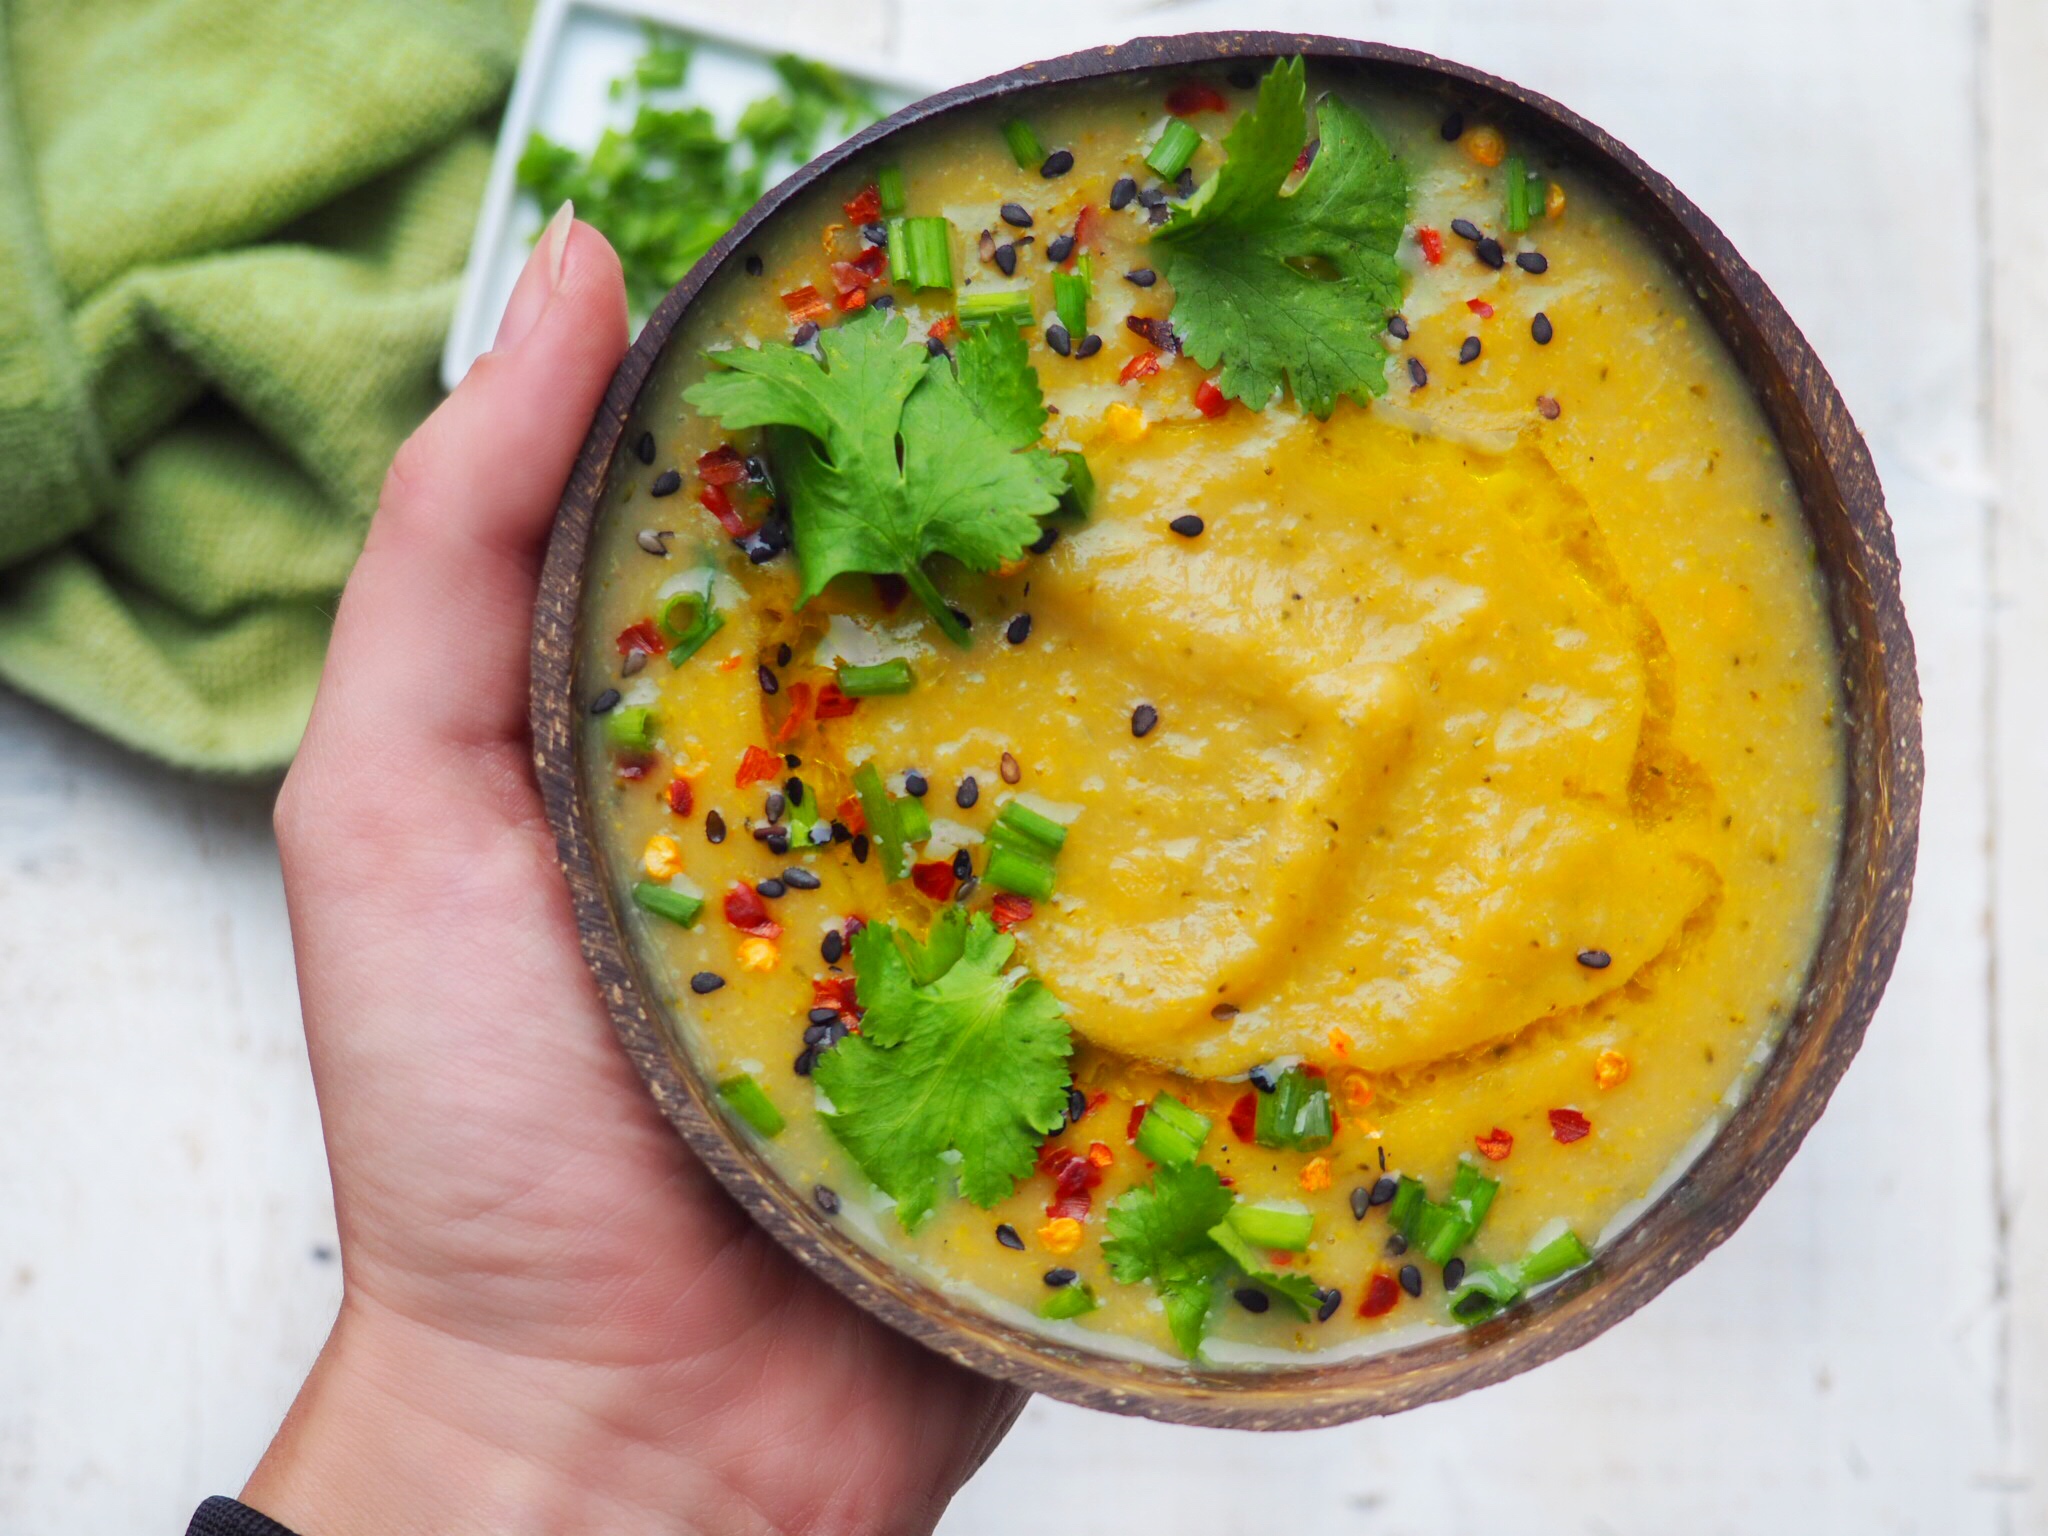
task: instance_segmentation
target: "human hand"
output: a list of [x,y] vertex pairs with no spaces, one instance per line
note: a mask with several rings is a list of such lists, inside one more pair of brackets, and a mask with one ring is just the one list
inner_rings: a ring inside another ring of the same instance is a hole
[[975,1378],[873,1321],[809,1275],[732,1204],[661,1118],[617,1045],[582,957],[532,770],[526,724],[527,649],[543,543],[575,453],[627,341],[621,269],[603,238],[564,209],[534,250],[491,352],[399,452],[339,613],[313,719],[276,811],[306,1027],[339,1218],[345,1294],[334,1331],[243,1500],[306,1536],[553,1532],[925,1531],[1014,1419],[1023,1397]]

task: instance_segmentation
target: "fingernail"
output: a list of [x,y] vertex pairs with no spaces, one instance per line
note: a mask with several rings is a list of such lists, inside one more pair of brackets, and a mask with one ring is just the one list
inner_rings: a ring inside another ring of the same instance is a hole
[[549,291],[560,285],[568,235],[574,222],[574,208],[572,200],[565,199],[550,221],[544,233],[542,244],[546,252]]

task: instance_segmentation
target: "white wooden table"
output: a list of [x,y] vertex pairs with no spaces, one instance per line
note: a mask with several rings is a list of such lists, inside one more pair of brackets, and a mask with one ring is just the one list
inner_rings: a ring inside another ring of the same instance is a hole
[[[828,36],[934,78],[965,78],[1035,56],[1146,32],[1251,24],[1373,36],[1457,56],[1553,93],[1620,135],[1697,198],[1768,278],[1828,361],[1874,447],[1896,520],[1927,700],[1928,788],[1918,901],[1889,998],[1832,1110],[1746,1228],[1663,1299],[1586,1350],[1503,1387],[1393,1420],[1286,1438],[1167,1428],[1038,1402],[946,1520],[949,1534],[1320,1531],[1698,1536],[1762,1533],[2048,1536],[2048,898],[2048,698],[2048,274],[2048,4],[2041,0],[1100,0],[865,0],[758,0],[786,17],[792,43]],[[265,792],[197,785],[128,758],[10,698],[0,698],[0,1534],[174,1532],[202,1494],[237,1488],[318,1346],[338,1293],[332,1215],[302,1048]]]

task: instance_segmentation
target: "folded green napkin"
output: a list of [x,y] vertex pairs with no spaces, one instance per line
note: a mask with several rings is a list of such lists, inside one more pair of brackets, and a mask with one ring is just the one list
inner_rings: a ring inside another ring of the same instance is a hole
[[522,0],[0,0],[0,679],[102,732],[179,765],[245,773],[288,761],[306,718],[336,596],[356,554],[391,452],[436,400],[435,366],[490,155],[482,124],[508,84],[526,14]]

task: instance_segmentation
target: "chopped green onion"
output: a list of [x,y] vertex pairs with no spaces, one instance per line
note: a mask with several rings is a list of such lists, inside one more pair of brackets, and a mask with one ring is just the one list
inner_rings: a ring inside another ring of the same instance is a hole
[[1528,229],[1531,220],[1529,176],[1525,160],[1520,156],[1509,156],[1505,161],[1506,191],[1506,221],[1509,231],[1520,234]]
[[1282,1073],[1272,1093],[1260,1095],[1255,1124],[1255,1139],[1259,1145],[1302,1151],[1315,1151],[1329,1144],[1335,1130],[1326,1081],[1295,1066]]
[[1066,1320],[1085,1315],[1100,1306],[1099,1298],[1085,1282],[1076,1282],[1058,1289],[1039,1306],[1039,1316],[1049,1320]]
[[905,694],[913,687],[914,679],[909,660],[898,657],[877,664],[861,666],[843,664],[837,668],[837,681],[842,692],[849,697]]
[[1459,1288],[1450,1301],[1449,1309],[1454,1320],[1466,1326],[1472,1326],[1489,1320],[1521,1295],[1522,1285],[1512,1266],[1502,1268],[1482,1264],[1469,1267]]
[[1055,307],[1061,323],[1076,340],[1087,333],[1087,306],[1092,293],[1092,283],[1087,264],[1087,257],[1083,256],[1073,272],[1056,271],[1051,275]]
[[1002,124],[1002,133],[1020,169],[1035,170],[1041,167],[1047,155],[1041,142],[1029,124],[1021,119],[1011,119]]
[[1169,1094],[1161,1093],[1152,1099],[1140,1123],[1135,1145],[1141,1155],[1155,1163],[1178,1167],[1193,1163],[1212,1127],[1211,1120],[1188,1107]]
[[899,165],[888,165],[879,172],[876,184],[884,217],[893,218],[901,216],[907,210],[907,190],[903,171]]
[[953,288],[954,278],[951,251],[952,226],[947,219],[936,215],[913,218],[891,218],[888,223],[890,273],[892,281],[909,288]]
[[996,816],[996,825],[1055,854],[1063,849],[1068,828],[1013,799],[1004,803]]
[[[1446,1263],[1462,1244],[1465,1236],[1462,1219],[1456,1209],[1449,1205],[1431,1201],[1424,1203],[1416,1223],[1416,1229],[1411,1238],[1411,1245],[1439,1265]],[[1443,1256],[1437,1257],[1439,1250]]]
[[932,829],[929,815],[922,801],[911,796],[895,800],[894,807],[903,839],[906,844],[922,843],[930,837]]
[[1202,142],[1201,134],[1183,119],[1175,118],[1169,122],[1144,160],[1146,165],[1164,180],[1173,180],[1188,165]]
[[811,830],[818,821],[818,798],[815,791],[806,786],[800,799],[791,800],[788,807],[787,824],[791,843],[799,848],[810,846],[809,839]]
[[1399,1178],[1395,1195],[1388,1208],[1389,1223],[1392,1228],[1412,1240],[1426,1200],[1426,1189],[1420,1180],[1405,1174]]
[[1028,291],[1022,290],[984,291],[961,295],[956,306],[957,319],[964,324],[983,323],[998,320],[1009,320],[1021,326],[1030,326],[1035,320]]
[[909,864],[897,804],[887,793],[878,771],[871,761],[860,765],[852,776],[852,782],[861,804],[869,838],[880,855],[885,876],[891,880],[903,879],[908,873]]
[[1238,1204],[1232,1206],[1226,1219],[1229,1225],[1249,1244],[1256,1248],[1297,1252],[1305,1249],[1313,1233],[1315,1218],[1311,1212],[1282,1205],[1258,1205]]
[[1078,520],[1086,520],[1092,511],[1096,492],[1095,482],[1085,458],[1079,451],[1067,450],[1056,455],[1067,464],[1067,486],[1060,496],[1058,512]]
[[1035,900],[1049,899],[1053,888],[1053,872],[1050,864],[1032,859],[1019,844],[1012,842],[994,842],[982,878],[994,887]]
[[759,1083],[749,1074],[742,1072],[721,1081],[718,1085],[719,1094],[745,1122],[764,1137],[774,1138],[783,1130],[786,1122]]
[[641,908],[686,928],[694,925],[704,906],[703,899],[672,889],[669,885],[642,880],[632,887],[632,900]]
[[1567,1229],[1554,1239],[1524,1256],[1516,1266],[1517,1276],[1525,1288],[1543,1284],[1589,1262],[1592,1256],[1586,1246],[1574,1231]]
[[650,706],[617,707],[605,717],[607,738],[613,747],[626,751],[646,751],[653,747],[654,711]]
[[659,616],[659,626],[672,642],[668,655],[672,666],[679,666],[691,657],[724,626],[724,616],[710,604],[710,587],[708,579],[704,592],[679,592],[670,597],[664,605]]

